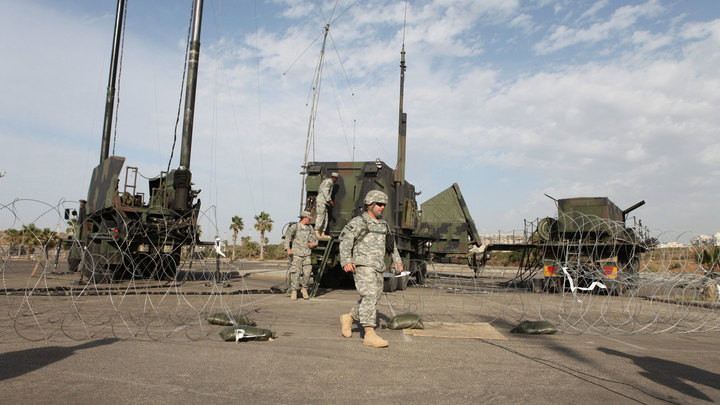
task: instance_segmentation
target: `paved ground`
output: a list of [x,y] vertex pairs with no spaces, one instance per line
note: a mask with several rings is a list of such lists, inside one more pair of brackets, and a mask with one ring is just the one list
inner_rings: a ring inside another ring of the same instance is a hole
[[[394,309],[399,310],[419,294],[424,302],[424,310],[440,318],[444,312],[452,319],[456,310],[467,316],[491,312],[492,325],[508,340],[425,338],[404,335],[401,331],[377,330],[391,344],[387,349],[364,348],[358,325],[351,340],[340,337],[338,317],[353,305],[357,297],[353,290],[330,291],[313,300],[292,302],[282,294],[257,294],[216,297],[232,308],[240,308],[261,326],[276,330],[278,338],[268,342],[222,342],[217,336],[218,328],[185,321],[186,308],[215,304],[200,296],[182,297],[183,309],[157,312],[176,318],[176,327],[164,336],[151,332],[152,324],[136,339],[126,339],[117,318],[104,325],[89,339],[76,341],[69,338],[79,326],[68,321],[61,334],[52,334],[48,340],[30,341],[6,331],[18,325],[5,322],[0,345],[0,387],[3,403],[156,403],[297,402],[364,403],[370,401],[444,403],[472,402],[509,403],[710,403],[720,401],[720,333],[601,335],[563,333],[551,336],[521,335],[509,333],[525,301],[510,299],[469,301],[460,294],[430,294],[419,287],[381,301],[380,313],[389,317]],[[246,288],[268,288],[283,282],[282,266],[244,267]],[[100,311],[92,320],[108,314],[108,297],[89,297],[81,302],[83,312]],[[158,308],[176,308],[182,300],[173,294],[151,303]],[[11,302],[3,310],[19,309],[13,297],[0,297],[0,301]]]

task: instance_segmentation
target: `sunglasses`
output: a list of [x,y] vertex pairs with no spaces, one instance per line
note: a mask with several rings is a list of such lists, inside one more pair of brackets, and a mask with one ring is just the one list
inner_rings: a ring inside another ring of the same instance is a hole
[[374,203],[378,206],[380,207],[384,207],[387,205],[383,203]]

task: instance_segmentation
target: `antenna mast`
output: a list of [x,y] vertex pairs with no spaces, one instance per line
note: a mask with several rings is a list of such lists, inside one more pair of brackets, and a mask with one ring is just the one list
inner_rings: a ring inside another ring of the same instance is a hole
[[180,168],[189,169],[191,152],[193,129],[195,104],[200,48],[201,18],[202,19],[203,0],[195,0],[195,7],[192,24],[192,36],[187,64],[188,74],[188,79],[186,84],[185,107],[181,145]]
[[115,88],[117,72],[118,58],[120,50],[120,43],[122,35],[122,26],[126,0],[118,0],[116,14],[116,19],[111,60],[106,99],[106,104],[101,147],[100,164],[109,157],[110,142],[115,96]]
[[406,4],[403,28],[403,40],[401,53],[400,72],[400,83],[399,106],[398,142],[397,162],[394,174],[394,182],[398,183],[402,183],[405,178],[406,142],[407,116],[403,109],[404,89],[404,82],[406,66],[405,65],[405,32],[407,8],[407,1]]
[[325,31],[316,73],[315,83],[313,87],[313,97],[311,106],[311,110],[306,139],[306,144],[305,148],[304,161],[302,169],[300,204],[300,212],[303,208],[305,178],[308,166],[308,158],[312,135],[313,124],[315,119],[317,95],[318,95],[323,64],[327,37],[329,33],[329,28],[330,24],[326,24],[324,28]]

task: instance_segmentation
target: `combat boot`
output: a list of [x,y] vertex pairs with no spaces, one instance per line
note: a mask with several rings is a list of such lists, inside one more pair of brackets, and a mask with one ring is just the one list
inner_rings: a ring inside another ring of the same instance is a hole
[[317,230],[315,230],[316,237],[319,239],[321,239],[321,235],[319,231]]
[[309,299],[308,292],[306,287],[302,287],[301,290],[301,292],[303,299],[307,300]]
[[366,346],[379,348],[388,346],[388,342],[377,335],[375,331],[374,327],[365,327],[365,335],[363,343]]
[[291,293],[291,300],[297,300],[297,292],[296,290],[292,290]]
[[353,319],[350,313],[344,314],[340,316],[341,330],[342,334],[345,338],[349,338],[352,337],[352,327]]
[[326,235],[323,231],[318,237],[320,239],[330,239],[330,236]]

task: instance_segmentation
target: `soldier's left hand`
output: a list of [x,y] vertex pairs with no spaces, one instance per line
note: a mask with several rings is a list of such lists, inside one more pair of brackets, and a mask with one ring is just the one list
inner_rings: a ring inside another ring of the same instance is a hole
[[309,243],[308,246],[308,247],[313,248],[315,248],[318,244],[318,242],[311,242],[313,243]]

